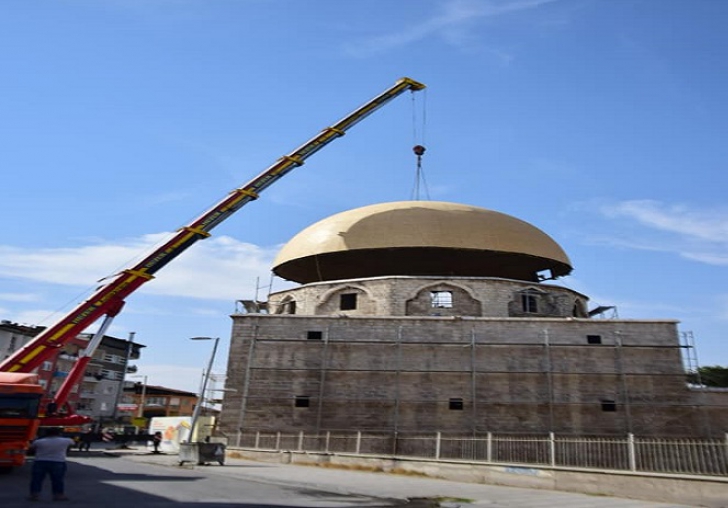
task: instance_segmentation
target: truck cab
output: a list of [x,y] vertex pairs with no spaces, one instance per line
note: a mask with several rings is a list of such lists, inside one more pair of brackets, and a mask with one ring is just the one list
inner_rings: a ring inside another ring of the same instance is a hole
[[38,375],[31,373],[12,373],[0,372],[0,472],[8,472],[24,463],[28,445],[35,436],[39,424],[38,415],[43,389],[38,380]]

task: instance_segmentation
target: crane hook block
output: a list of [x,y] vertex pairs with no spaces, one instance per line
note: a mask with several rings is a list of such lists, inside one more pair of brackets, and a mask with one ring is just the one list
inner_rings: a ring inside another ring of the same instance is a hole
[[413,148],[414,153],[418,156],[422,156],[425,153],[426,149],[424,146],[420,145],[415,145]]

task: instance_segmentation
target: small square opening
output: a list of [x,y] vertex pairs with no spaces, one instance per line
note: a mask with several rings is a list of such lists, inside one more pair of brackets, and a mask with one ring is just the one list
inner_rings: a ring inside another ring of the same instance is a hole
[[321,331],[308,331],[307,334],[307,339],[310,340],[322,340],[323,338],[323,332]]
[[340,295],[340,310],[353,310],[357,308],[357,293],[345,293]]
[[300,408],[308,408],[310,405],[310,397],[308,396],[304,396],[300,395],[295,397],[295,407]]
[[601,335],[588,335],[586,336],[587,340],[587,344],[600,344],[602,343],[602,339]]
[[603,412],[616,412],[616,409],[617,410],[615,401],[610,399],[603,399],[601,402],[601,408]]
[[453,308],[452,291],[433,291],[430,293],[431,307],[434,308]]
[[462,398],[450,398],[449,401],[449,409],[452,410],[461,411],[464,409],[464,405],[463,400]]

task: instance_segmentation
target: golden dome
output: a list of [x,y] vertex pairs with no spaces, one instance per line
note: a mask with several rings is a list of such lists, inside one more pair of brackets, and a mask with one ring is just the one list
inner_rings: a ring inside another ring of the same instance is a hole
[[302,283],[388,275],[485,276],[537,281],[547,272],[546,278],[568,275],[572,268],[568,257],[558,244],[545,233],[526,222],[505,214],[473,206],[446,202],[422,201],[404,201],[376,204],[339,213],[313,224],[296,235],[284,246],[275,259],[273,271],[280,277]]

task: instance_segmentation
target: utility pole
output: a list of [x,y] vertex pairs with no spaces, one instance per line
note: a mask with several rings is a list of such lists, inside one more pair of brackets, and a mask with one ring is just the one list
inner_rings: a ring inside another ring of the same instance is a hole
[[146,403],[146,394],[148,378],[145,374],[143,377],[143,382],[140,401],[138,411],[137,418],[144,418],[144,410]]
[[120,380],[116,393],[113,411],[113,420],[116,424],[118,417],[118,408],[124,388],[125,379],[130,360],[133,350],[133,343],[135,335],[135,332],[130,332],[129,337],[127,342],[126,353]]

